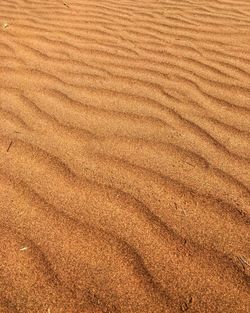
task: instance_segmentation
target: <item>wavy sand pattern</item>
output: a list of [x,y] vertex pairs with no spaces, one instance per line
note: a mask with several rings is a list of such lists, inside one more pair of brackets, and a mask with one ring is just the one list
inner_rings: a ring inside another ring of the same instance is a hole
[[0,0],[0,313],[95,313],[99,312],[130,313],[188,312],[193,313],[246,313],[249,308],[250,243],[250,44],[250,3],[246,0],[149,0],[145,1],[115,0]]

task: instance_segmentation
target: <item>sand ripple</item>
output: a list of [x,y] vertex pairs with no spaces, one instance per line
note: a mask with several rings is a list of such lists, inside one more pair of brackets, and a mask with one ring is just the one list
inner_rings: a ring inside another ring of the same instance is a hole
[[188,311],[194,313],[246,313],[249,307],[250,241],[250,50],[250,3],[246,0],[188,0],[139,1],[87,0],[1,0],[0,5],[0,313],[98,313],[102,312],[127,313],[172,313]]

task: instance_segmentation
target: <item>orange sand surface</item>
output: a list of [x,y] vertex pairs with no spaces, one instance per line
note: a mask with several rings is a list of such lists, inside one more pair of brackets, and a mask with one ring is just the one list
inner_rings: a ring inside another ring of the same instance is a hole
[[0,313],[7,313],[224,313],[247,313],[250,307],[249,291],[250,257],[250,0],[0,0]]

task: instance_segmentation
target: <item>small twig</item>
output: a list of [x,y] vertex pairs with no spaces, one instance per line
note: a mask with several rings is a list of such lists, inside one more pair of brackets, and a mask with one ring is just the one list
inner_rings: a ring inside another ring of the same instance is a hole
[[187,299],[187,301],[181,304],[181,310],[184,312],[188,310],[189,310],[190,306],[191,307],[193,300],[193,299],[190,295]]
[[19,250],[22,251],[28,250],[28,247],[24,247]]
[[246,265],[250,266],[250,265],[244,258],[240,256],[239,259],[241,262],[246,264]]
[[7,149],[7,151],[8,153],[13,143],[12,141],[11,141]]
[[63,3],[66,7],[70,8],[68,4],[64,2]]
[[189,308],[187,304],[188,303],[183,302],[185,303],[181,304],[181,308],[182,312],[184,312],[188,310]]

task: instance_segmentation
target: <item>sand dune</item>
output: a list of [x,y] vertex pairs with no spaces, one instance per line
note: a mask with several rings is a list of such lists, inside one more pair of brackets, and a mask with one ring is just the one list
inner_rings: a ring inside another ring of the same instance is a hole
[[99,313],[103,312],[160,313],[190,312],[195,313],[245,313],[249,311],[250,239],[250,30],[250,3],[246,0],[149,0],[145,1],[81,0],[0,0],[0,313]]

